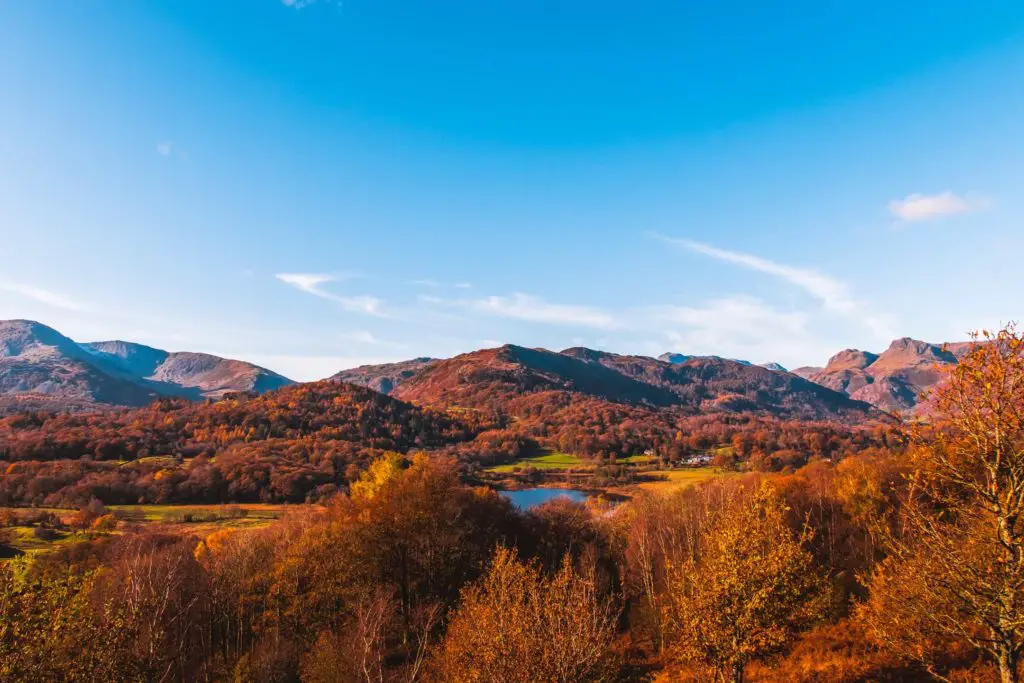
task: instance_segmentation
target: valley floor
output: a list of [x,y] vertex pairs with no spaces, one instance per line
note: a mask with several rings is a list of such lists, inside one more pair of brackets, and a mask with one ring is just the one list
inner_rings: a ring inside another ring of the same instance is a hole
[[576,455],[559,452],[550,452],[487,468],[482,475],[482,480],[499,489],[513,489],[535,487],[563,487],[574,488],[619,499],[629,498],[643,491],[654,492],[670,492],[721,476],[729,476],[736,473],[707,463],[712,454],[694,460],[702,463],[667,467],[652,455],[642,454],[605,462],[583,459]]
[[0,507],[0,519],[12,520],[5,528],[11,536],[7,557],[0,555],[0,561],[13,557],[46,553],[77,543],[144,527],[157,527],[165,533],[188,535],[203,538],[214,532],[227,529],[253,529],[268,525],[291,512],[298,512],[316,507],[311,505],[228,504],[224,505],[112,505],[105,508],[104,513],[113,515],[117,522],[109,528],[101,528],[94,524],[84,526],[79,522],[81,513],[76,509],[47,508]]
[[[180,504],[150,504],[146,505],[109,505],[101,513],[111,515],[117,520],[108,530],[82,524],[79,510],[55,508],[0,507],[0,519],[8,519],[7,529],[10,536],[8,557],[44,553],[84,541],[143,527],[159,527],[162,532],[203,537],[220,530],[259,528],[292,513],[298,513],[316,507],[300,504],[226,504],[204,505]],[[482,473],[483,483],[501,490],[556,487],[572,488],[613,501],[626,500],[642,492],[671,492],[715,478],[735,474],[714,466],[684,466],[665,468],[651,455],[638,455],[608,463],[588,461],[569,453],[550,452],[544,454],[489,468]]]

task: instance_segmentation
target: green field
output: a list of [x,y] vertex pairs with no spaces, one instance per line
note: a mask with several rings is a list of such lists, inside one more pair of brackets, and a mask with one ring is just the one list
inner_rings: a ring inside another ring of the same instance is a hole
[[[485,471],[496,473],[511,473],[516,468],[532,467],[538,470],[560,470],[572,468],[579,468],[592,469],[597,465],[593,462],[582,461],[578,456],[560,452],[554,452],[538,456],[520,459],[513,463],[500,465],[489,468]],[[618,464],[635,465],[643,465],[652,463],[656,461],[656,456],[641,454],[618,459],[614,462]]]
[[0,506],[0,513],[11,511],[16,513],[20,511],[25,512],[48,512],[60,516],[72,514],[75,510],[68,508],[44,507],[27,507],[5,506]]
[[648,464],[656,461],[656,457],[652,455],[639,454],[641,455],[634,455],[624,458],[619,458],[615,461],[618,463],[631,464]]
[[59,537],[52,540],[46,540],[35,537],[33,527],[16,526],[11,528],[13,532],[13,547],[27,554],[33,554],[54,549],[61,546],[89,539],[89,535],[83,532],[60,532]]
[[239,519],[269,521],[280,518],[290,509],[297,509],[297,505],[243,504],[215,504],[211,505],[115,505],[107,506],[110,511],[119,512],[126,521],[168,523],[209,522],[207,521]]
[[655,471],[644,473],[652,478],[637,485],[644,490],[665,492],[685,488],[721,476],[729,476],[733,473],[723,471],[716,467],[696,467],[691,468]]
[[532,467],[538,470],[560,470],[587,466],[575,455],[564,453],[551,453],[531,458],[520,459],[513,463],[488,468],[488,472],[503,473],[511,473],[516,468]]
[[[217,504],[213,505],[113,505],[107,506],[108,511],[115,513],[122,523],[130,525],[149,524],[167,525],[164,529],[201,537],[213,532],[225,529],[251,529],[264,526],[294,510],[307,509],[313,506],[294,505],[245,504]],[[10,528],[13,534],[12,547],[29,555],[50,551],[65,545],[88,540],[105,534],[81,530],[58,530],[56,538],[49,540],[38,538],[33,526],[17,525]],[[51,512],[62,518],[66,524],[77,512],[73,510],[50,508],[9,508],[17,512]],[[124,527],[120,523],[118,530],[109,533],[121,533]]]

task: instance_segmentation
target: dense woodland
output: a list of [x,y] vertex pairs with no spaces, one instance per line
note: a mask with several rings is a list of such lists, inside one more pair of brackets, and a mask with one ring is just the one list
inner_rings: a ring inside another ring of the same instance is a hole
[[894,449],[901,439],[893,423],[880,420],[858,426],[837,422],[787,420],[761,412],[718,412],[697,416],[673,409],[622,404],[560,389],[510,395],[503,403],[469,409],[458,406],[418,407],[351,384],[330,381],[289,387],[260,396],[236,394],[219,401],[199,404],[168,398],[141,409],[89,413],[26,412],[0,419],[0,505],[82,506],[94,498],[108,504],[151,503],[316,502],[345,491],[375,457],[386,451],[421,451],[455,458],[466,470],[508,461],[548,447],[604,462],[652,451],[666,462],[677,462],[689,455],[728,445],[737,458],[726,464],[766,471],[792,470],[818,458],[839,458],[871,448]]
[[[287,442],[294,453],[269,471],[315,460],[316,443],[348,470],[322,502],[262,529],[220,531],[200,537],[152,529],[110,534],[36,558],[0,564],[0,677],[4,680],[483,682],[660,681],[1019,681],[1024,623],[1024,338],[1011,327],[964,359],[935,394],[936,413],[929,422],[858,429],[723,414],[669,424],[624,427],[632,415],[588,411],[575,421],[546,422],[571,406],[541,406],[536,417],[503,424],[499,415],[463,422],[342,387],[345,396],[365,396],[370,402],[342,402],[338,410],[401,417],[363,436],[322,440],[301,413],[305,391],[296,387],[290,402],[268,397],[268,419],[247,421],[252,398],[199,407],[165,405],[113,416],[16,417],[4,425],[9,467],[61,463],[62,434],[78,433],[79,443],[108,443],[122,423],[140,444],[156,444],[161,421],[173,426],[175,448],[202,446],[181,469],[218,466],[235,449]],[[521,450],[529,439],[595,440],[608,457],[624,435],[668,453],[728,441],[748,472],[670,493],[641,494],[617,506],[556,501],[523,513],[492,490],[472,485],[470,461],[491,449]],[[97,530],[110,523],[98,500],[81,512]],[[129,452],[114,450],[106,459],[93,450],[90,467],[129,460]],[[337,454],[363,438],[376,440],[370,448]],[[318,385],[320,403],[337,388]]]

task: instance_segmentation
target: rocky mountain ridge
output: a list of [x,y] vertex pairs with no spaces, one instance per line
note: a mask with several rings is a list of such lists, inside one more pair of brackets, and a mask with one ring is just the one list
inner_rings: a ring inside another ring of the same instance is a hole
[[793,373],[816,383],[873,405],[883,410],[913,413],[927,411],[927,401],[921,401],[925,393],[942,381],[947,372],[974,346],[970,341],[947,344],[935,344],[905,337],[894,340],[884,352],[876,353],[855,349],[846,349],[832,356],[825,367],[806,367],[794,369]]

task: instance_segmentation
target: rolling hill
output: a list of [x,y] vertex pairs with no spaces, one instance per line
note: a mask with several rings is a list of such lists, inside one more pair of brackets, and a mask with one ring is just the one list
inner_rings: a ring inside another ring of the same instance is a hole
[[308,496],[329,495],[350,480],[349,464],[367,462],[384,451],[435,449],[469,442],[489,423],[469,423],[439,412],[410,405],[366,388],[339,382],[322,381],[288,386],[265,394],[233,393],[218,401],[200,402],[164,397],[146,406],[87,413],[25,413],[0,418],[0,461],[5,462],[0,481],[0,506],[15,502],[43,505],[81,506],[98,497],[108,503],[181,502],[304,502]]
[[834,391],[787,373],[714,357],[692,358],[683,363],[671,363],[644,356],[627,356],[577,347],[558,352],[507,345],[499,348],[477,351],[433,363],[394,389],[395,397],[427,405],[498,409],[524,395],[543,392],[560,392],[614,403],[658,409],[669,408],[689,413],[748,411],[804,419],[860,419],[873,414],[872,407]]

